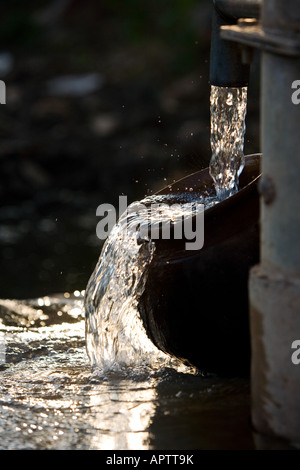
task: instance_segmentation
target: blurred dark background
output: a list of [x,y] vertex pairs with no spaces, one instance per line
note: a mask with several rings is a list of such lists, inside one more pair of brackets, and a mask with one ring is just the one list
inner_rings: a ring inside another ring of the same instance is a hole
[[[125,0],[47,0],[31,1],[11,0],[1,4],[0,35],[0,77],[6,84],[6,105],[0,105],[0,206],[1,298],[28,298],[54,293],[84,289],[100,253],[102,242],[96,238],[96,207],[102,203],[118,204],[118,195],[127,194],[129,203],[161,188],[177,179],[207,166],[210,160],[209,71],[211,0]],[[259,152],[258,95],[258,66],[256,62],[249,92],[245,153]]]

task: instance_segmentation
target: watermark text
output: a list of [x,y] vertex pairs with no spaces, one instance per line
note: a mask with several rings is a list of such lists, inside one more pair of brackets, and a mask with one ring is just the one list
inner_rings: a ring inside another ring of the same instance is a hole
[[291,348],[295,350],[292,354],[291,356],[291,360],[294,365],[299,365],[300,363],[300,340],[294,340],[292,343]]
[[119,210],[118,212],[112,204],[103,204],[99,205],[96,211],[96,215],[102,218],[97,224],[96,231],[97,237],[102,240],[106,239],[116,224],[119,216],[120,223],[122,226],[122,234],[135,233],[139,242],[154,240],[185,240],[185,250],[199,250],[203,247],[204,241],[204,205],[197,202],[191,202],[183,205],[175,203],[173,204],[159,203],[145,204],[141,202],[136,202],[127,207],[127,196],[119,196]]
[[0,104],[6,104],[6,86],[4,81],[2,80],[0,80]]
[[294,80],[292,83],[291,88],[296,90],[292,93],[291,97],[292,103],[296,105],[300,104],[300,80]]
[[4,364],[6,361],[6,344],[5,337],[3,333],[0,333],[0,365]]

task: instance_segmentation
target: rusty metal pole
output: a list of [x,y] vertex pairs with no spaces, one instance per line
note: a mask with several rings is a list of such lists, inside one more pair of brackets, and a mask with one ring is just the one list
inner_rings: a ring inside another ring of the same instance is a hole
[[[262,29],[265,43],[262,49],[262,68],[261,101],[262,123],[261,141],[262,146],[261,219],[261,243],[260,264],[251,270],[249,283],[252,356],[251,382],[252,386],[252,421],[254,427],[261,435],[285,439],[292,446],[300,448],[300,365],[292,361],[293,350],[292,345],[295,340],[300,340],[300,147],[299,142],[300,106],[295,98],[295,81],[300,80],[300,60],[295,51],[299,48],[300,22],[300,3],[293,0],[264,0],[262,11]],[[276,43],[280,44],[281,50],[276,50]],[[286,48],[287,54],[281,52]]]

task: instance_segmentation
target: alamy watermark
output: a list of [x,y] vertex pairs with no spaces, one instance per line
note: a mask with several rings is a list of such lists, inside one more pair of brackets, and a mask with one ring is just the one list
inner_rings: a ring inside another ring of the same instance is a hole
[[0,365],[4,364],[6,361],[6,345],[5,336],[4,334],[0,332]]
[[292,103],[296,105],[300,104],[300,80],[294,80],[292,83],[291,88],[296,90],[292,93],[291,97]]
[[136,232],[138,241],[164,239],[185,240],[185,250],[198,250],[202,248],[204,243],[204,205],[197,202],[193,202],[184,204],[166,204],[160,203],[144,204],[140,202],[134,203],[129,206],[127,204],[127,196],[119,196],[119,211],[111,204],[103,204],[99,205],[96,211],[96,215],[101,217],[101,221],[97,224],[96,231],[97,237],[102,240],[106,239],[117,222],[118,217],[122,219],[122,232],[124,235],[129,232]]
[[0,80],[0,104],[6,104],[6,86],[4,81],[2,80]]
[[294,340],[292,343],[291,348],[296,350],[292,353],[291,357],[291,360],[294,365],[299,365],[300,363],[300,340]]

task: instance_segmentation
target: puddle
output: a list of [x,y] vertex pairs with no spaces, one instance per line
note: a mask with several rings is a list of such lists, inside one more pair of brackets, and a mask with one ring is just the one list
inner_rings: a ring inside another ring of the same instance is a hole
[[[167,367],[154,371],[146,370],[136,374],[121,372],[100,377],[92,371],[86,352],[84,320],[82,316],[82,296],[65,296],[46,297],[25,302],[17,301],[0,301],[2,351],[5,345],[5,359],[0,366],[0,449],[66,449],[134,450],[187,449],[253,449],[253,443],[249,420],[250,413],[248,381],[243,379],[221,379],[181,373]],[[10,314],[15,311],[15,318]]]

